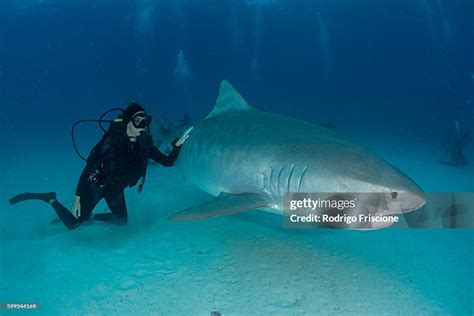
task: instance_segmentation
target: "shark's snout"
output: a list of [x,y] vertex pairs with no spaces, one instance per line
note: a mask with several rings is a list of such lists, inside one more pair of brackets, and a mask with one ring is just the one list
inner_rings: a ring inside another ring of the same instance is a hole
[[413,191],[393,191],[389,193],[385,194],[385,199],[387,207],[388,208],[384,211],[388,214],[397,214],[410,212],[420,208],[426,204],[427,200],[425,194],[420,190],[415,190]]
[[[385,192],[384,194],[386,206],[384,212],[388,214],[397,214],[411,212],[425,205],[427,201],[426,197],[422,189],[407,175],[404,172],[380,159],[377,167],[373,166],[373,169],[379,172],[374,173],[375,177],[373,177],[371,182],[378,192]],[[371,170],[370,167],[366,170]]]

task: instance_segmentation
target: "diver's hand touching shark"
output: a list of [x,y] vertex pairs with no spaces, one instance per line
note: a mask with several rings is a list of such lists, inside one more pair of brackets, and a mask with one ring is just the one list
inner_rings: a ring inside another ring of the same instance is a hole
[[191,127],[187,129],[176,143],[175,145],[178,147],[182,145],[189,137],[194,127],[192,125]]

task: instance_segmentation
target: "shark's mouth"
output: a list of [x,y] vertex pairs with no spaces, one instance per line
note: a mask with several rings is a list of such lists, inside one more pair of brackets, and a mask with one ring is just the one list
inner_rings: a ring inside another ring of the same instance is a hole
[[407,213],[415,211],[425,206],[427,202],[425,201],[423,202],[417,206],[413,208],[404,209],[402,212],[403,213]]

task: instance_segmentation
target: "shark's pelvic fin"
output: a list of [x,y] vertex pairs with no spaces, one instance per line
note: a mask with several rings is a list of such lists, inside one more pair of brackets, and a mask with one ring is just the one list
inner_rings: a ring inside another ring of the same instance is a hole
[[212,111],[207,115],[206,119],[214,117],[224,113],[242,111],[251,110],[253,109],[234,87],[227,81],[223,80],[220,85],[219,93],[217,98],[216,103]]
[[219,196],[212,200],[189,208],[179,212],[169,217],[169,220],[176,221],[188,221],[204,219],[221,216],[247,211],[259,208],[266,208],[270,207],[271,203],[270,199],[264,195],[245,193],[247,194],[233,194],[221,193]]

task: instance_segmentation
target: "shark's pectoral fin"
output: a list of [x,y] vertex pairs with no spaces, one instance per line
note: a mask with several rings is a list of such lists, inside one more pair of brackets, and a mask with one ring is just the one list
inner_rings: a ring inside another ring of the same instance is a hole
[[270,206],[271,202],[267,196],[263,195],[247,193],[243,194],[230,194],[222,192],[219,196],[212,200],[189,208],[174,214],[168,218],[173,221],[188,221],[204,219],[221,216],[247,211],[259,208],[265,208]]

